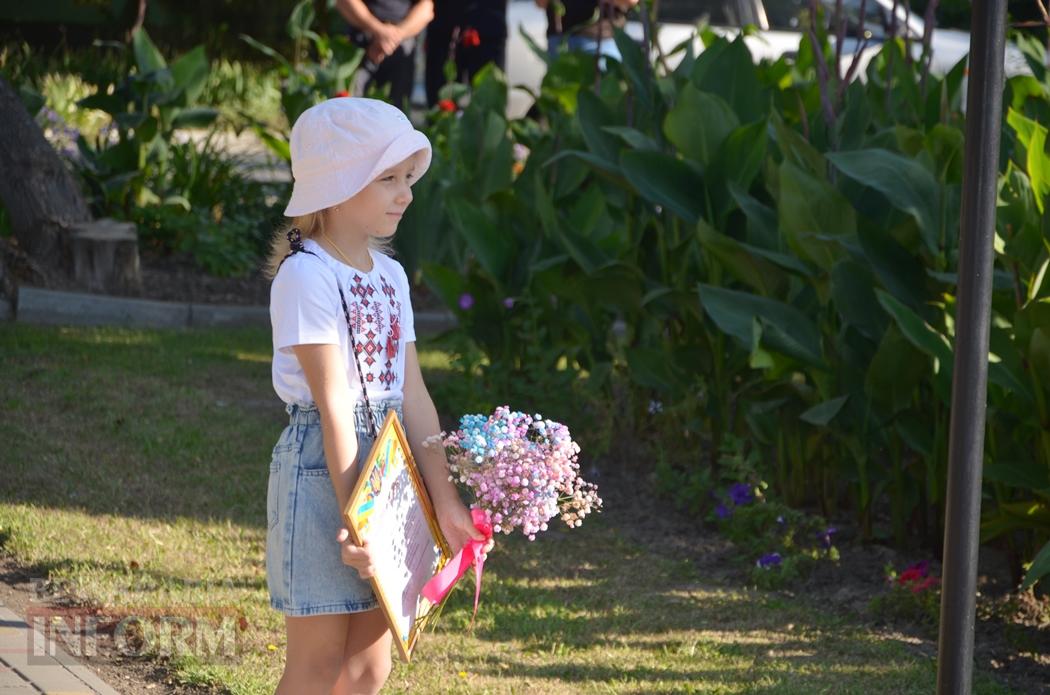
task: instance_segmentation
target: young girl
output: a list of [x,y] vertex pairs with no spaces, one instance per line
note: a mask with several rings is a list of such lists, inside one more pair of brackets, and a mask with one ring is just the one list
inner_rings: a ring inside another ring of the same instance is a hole
[[341,515],[376,431],[389,409],[394,409],[402,421],[446,539],[454,552],[470,538],[482,538],[448,476],[447,463],[440,447],[423,448],[422,441],[440,430],[437,413],[422,379],[416,349],[408,280],[402,266],[388,255],[388,243],[412,198],[411,186],[429,168],[431,144],[397,108],[378,100],[337,97],[306,110],[294,124],[290,138],[294,187],[285,215],[293,218],[291,230],[275,239],[268,269],[272,279],[270,309],[273,337],[273,385],[291,417],[273,449],[267,493],[267,580],[272,606],[286,615],[287,658],[277,693],[290,695],[376,693],[391,670],[391,635],[368,581],[381,548],[353,544]]

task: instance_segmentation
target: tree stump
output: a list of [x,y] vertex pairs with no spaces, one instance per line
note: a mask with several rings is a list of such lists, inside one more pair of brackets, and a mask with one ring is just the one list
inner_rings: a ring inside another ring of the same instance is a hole
[[92,291],[120,294],[140,294],[142,287],[136,229],[135,224],[104,218],[90,222],[83,222],[72,226],[69,238],[69,247],[74,277],[77,283]]

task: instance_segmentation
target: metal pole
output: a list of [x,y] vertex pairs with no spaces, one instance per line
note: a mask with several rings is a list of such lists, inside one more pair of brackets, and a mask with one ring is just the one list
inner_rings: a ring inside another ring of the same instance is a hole
[[972,687],[976,583],[986,408],[994,234],[1004,75],[1006,0],[973,0],[972,9],[970,68],[967,102],[955,349],[951,411],[937,689],[939,695],[970,695]]

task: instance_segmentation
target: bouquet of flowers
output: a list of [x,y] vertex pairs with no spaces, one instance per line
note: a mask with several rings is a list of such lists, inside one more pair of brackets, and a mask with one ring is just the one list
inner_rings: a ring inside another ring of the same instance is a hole
[[[460,428],[450,433],[443,432],[425,441],[424,446],[443,445],[449,461],[451,480],[457,480],[472,491],[475,501],[472,509],[475,525],[485,534],[500,533],[509,534],[518,529],[532,541],[538,533],[548,529],[548,521],[558,515],[570,527],[580,526],[584,517],[602,505],[596,486],[583,480],[579,474],[578,455],[581,449],[573,440],[567,426],[540,416],[513,411],[501,405],[490,415],[464,415],[460,421]],[[440,602],[454,583],[472,564],[475,568],[478,582],[475,597],[476,612],[481,570],[480,542],[475,541],[478,547],[466,548],[424,588],[424,595],[436,603]],[[465,551],[474,553],[474,558],[467,557]]]

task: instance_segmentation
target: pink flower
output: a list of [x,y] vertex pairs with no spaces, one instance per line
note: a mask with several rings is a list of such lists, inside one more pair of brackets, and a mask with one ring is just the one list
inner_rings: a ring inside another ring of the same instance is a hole
[[602,505],[595,486],[580,479],[577,458],[579,448],[563,424],[511,410],[502,405],[490,416],[466,415],[461,418],[459,429],[449,434],[441,434],[453,477],[473,491],[477,506],[485,510],[504,534],[519,529],[532,541],[538,532],[547,530],[547,520],[559,515],[569,527],[580,526],[585,516]]

